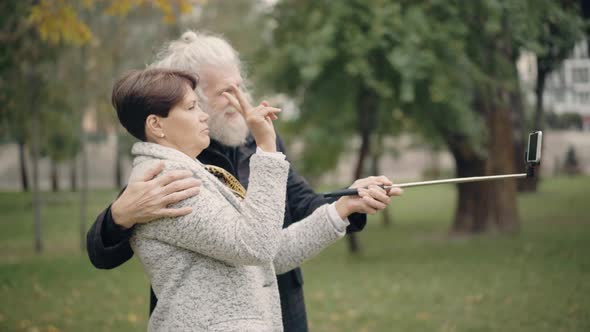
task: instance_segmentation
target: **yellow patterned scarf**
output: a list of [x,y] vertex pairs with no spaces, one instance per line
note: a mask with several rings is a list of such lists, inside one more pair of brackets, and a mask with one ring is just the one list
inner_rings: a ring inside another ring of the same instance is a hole
[[211,165],[204,165],[205,169],[216,177],[237,196],[244,200],[246,194],[246,190],[236,178],[232,174],[228,172],[223,168]]

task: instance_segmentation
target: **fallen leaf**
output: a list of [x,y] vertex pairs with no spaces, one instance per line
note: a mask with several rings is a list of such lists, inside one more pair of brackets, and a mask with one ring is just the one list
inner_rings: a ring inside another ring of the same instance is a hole
[[352,317],[356,315],[357,313],[356,311],[352,309],[348,309],[346,312],[346,315],[350,317]]
[[33,288],[34,292],[40,296],[41,297],[45,297],[47,296],[47,292],[43,289],[39,283],[35,282],[33,284]]
[[28,327],[32,324],[31,321],[27,320],[21,320],[20,322],[19,320],[18,326],[19,328],[24,329]]
[[431,318],[431,314],[428,312],[421,312],[415,315],[417,319],[425,321],[430,319]]
[[341,317],[337,314],[336,313],[332,313],[331,315],[330,313],[330,319],[333,321],[337,321],[341,320]]
[[483,295],[481,294],[477,294],[479,295],[470,295],[465,297],[464,300],[466,304],[476,304],[481,302],[483,298]]
[[62,330],[60,330],[56,327],[52,325],[49,325],[47,329],[47,332],[59,332]]
[[133,313],[129,313],[127,316],[127,320],[132,323],[137,323],[138,319],[138,316],[137,315]]

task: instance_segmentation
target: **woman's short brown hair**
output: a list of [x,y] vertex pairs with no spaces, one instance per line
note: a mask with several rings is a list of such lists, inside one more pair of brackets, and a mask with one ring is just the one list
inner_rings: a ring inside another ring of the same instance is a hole
[[187,85],[194,90],[198,81],[196,76],[184,71],[156,68],[141,70],[133,70],[126,73],[115,83],[112,93],[112,102],[120,122],[127,130],[131,134],[142,141],[146,141],[145,124],[147,117],[152,114],[163,117],[167,117],[171,109],[184,99]]

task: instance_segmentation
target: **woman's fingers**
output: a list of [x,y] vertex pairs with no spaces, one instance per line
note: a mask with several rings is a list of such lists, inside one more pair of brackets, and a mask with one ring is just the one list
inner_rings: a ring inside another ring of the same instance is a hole
[[391,196],[401,196],[403,193],[404,192],[402,188],[395,187],[390,189],[389,190],[388,195]]
[[371,197],[380,202],[388,205],[391,199],[387,194],[386,190],[379,186],[374,185],[370,185],[368,193],[369,193]]
[[377,210],[381,210],[385,209],[387,205],[369,196],[364,196],[366,197],[362,197],[363,200],[367,206],[373,209]]
[[385,193],[385,192],[381,187],[373,186],[369,189],[359,188],[359,195],[361,199],[364,209],[374,210],[379,211],[385,209],[390,199]]
[[388,178],[385,176],[380,175],[382,176],[376,176],[376,181],[377,183],[382,185],[389,186],[393,185],[392,181]]

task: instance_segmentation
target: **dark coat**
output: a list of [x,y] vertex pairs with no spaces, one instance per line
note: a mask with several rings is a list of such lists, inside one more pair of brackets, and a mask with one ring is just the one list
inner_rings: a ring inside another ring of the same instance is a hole
[[[134,255],[129,243],[132,229],[123,230],[114,223],[109,207],[99,215],[87,234],[87,251],[92,264],[96,267],[102,269],[113,269],[128,260]],[[307,331],[307,324],[303,293],[303,280],[301,270],[298,268],[277,276],[282,308],[284,331],[288,332],[295,331]],[[249,173],[249,159],[256,150],[256,145],[251,136],[245,144],[237,148],[226,147],[212,139],[210,146],[199,155],[198,159],[205,164],[209,164],[224,168],[231,173],[247,188]],[[287,188],[287,200],[284,223],[285,227],[304,218],[310,214],[318,207],[331,201],[313,191],[307,182],[291,168],[289,172]],[[366,215],[356,214],[349,217],[351,224],[348,229],[349,233],[362,230],[366,223]],[[157,300],[152,290],[150,305],[150,313],[155,307]],[[285,153],[284,145],[279,137],[277,141],[278,150]]]

